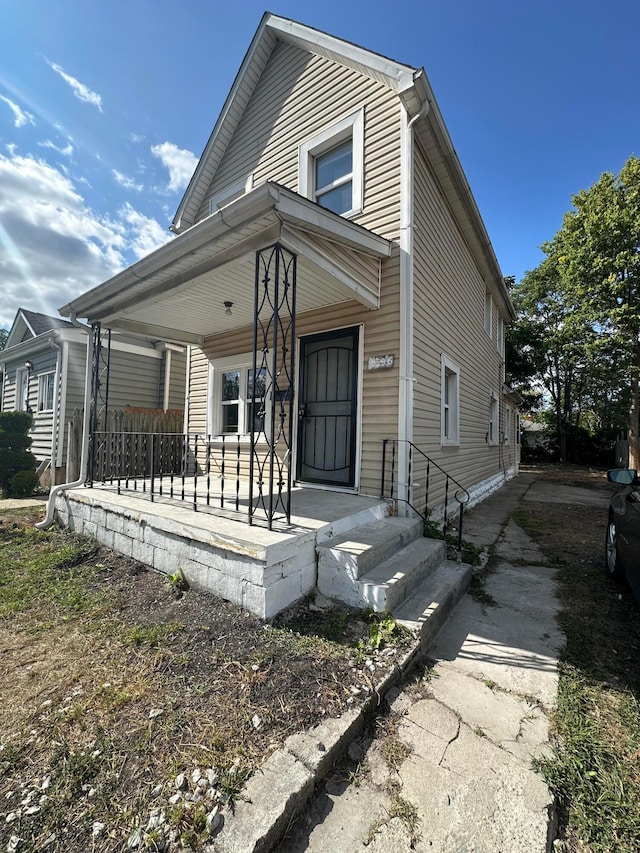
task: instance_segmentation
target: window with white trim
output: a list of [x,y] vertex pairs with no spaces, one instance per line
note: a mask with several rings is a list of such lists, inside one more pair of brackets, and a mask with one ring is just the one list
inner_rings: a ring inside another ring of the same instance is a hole
[[502,356],[504,356],[505,349],[504,332],[504,321],[502,317],[498,313],[497,324],[497,338],[496,342],[498,353]]
[[459,445],[459,369],[456,364],[443,354],[441,360],[441,445]]
[[30,411],[28,397],[30,372],[25,368],[18,368],[16,371],[16,391],[15,408],[19,411]]
[[38,395],[37,412],[53,411],[54,406],[55,372],[49,372],[38,375]]
[[520,413],[516,411],[515,420],[515,443],[519,446],[521,442],[521,430]]
[[489,406],[489,427],[487,435],[487,440],[490,445],[497,444],[498,440],[499,416],[499,409],[498,398],[495,392],[491,392]]
[[209,214],[214,213],[236,200],[248,192],[253,189],[253,173],[239,180],[217,192],[209,200]]
[[492,326],[493,304],[492,295],[487,291],[485,295],[484,320],[484,327],[487,334],[490,338],[492,335]]
[[512,411],[510,406],[506,406],[505,411],[505,419],[503,433],[503,444],[510,444],[510,431],[511,423]]
[[320,132],[299,146],[299,193],[327,209],[344,216],[352,216],[362,211],[363,204],[364,128],[364,107]]
[[222,434],[248,434],[252,428],[258,432],[264,430],[265,396],[265,368],[258,368],[256,381],[254,384],[254,372],[252,367],[241,368],[221,371],[220,388],[220,405],[218,423],[214,427],[214,432]]

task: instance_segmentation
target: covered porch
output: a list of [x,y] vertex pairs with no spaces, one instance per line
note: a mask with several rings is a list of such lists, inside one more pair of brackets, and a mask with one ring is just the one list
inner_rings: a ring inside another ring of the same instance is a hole
[[[206,481],[207,509],[222,496],[221,510],[230,509],[229,494],[235,493],[234,513],[245,512],[245,524],[265,524],[270,531],[279,520],[291,524],[294,484],[359,493],[363,336],[360,326],[334,329],[301,341],[297,331],[297,318],[336,305],[354,306],[351,314],[380,308],[382,261],[391,254],[390,242],[270,181],[226,205],[141,261],[61,309],[64,315],[87,318],[92,329],[92,366],[85,407],[88,413],[85,484],[91,486],[117,483],[117,492],[128,491],[132,474],[136,489],[160,490],[198,509],[198,487]],[[110,337],[112,329],[193,345],[194,352],[216,351],[218,341],[225,341],[225,352],[245,353],[245,368],[216,366],[208,357],[205,402],[187,399],[185,431],[181,437],[115,435],[105,432],[109,402]],[[190,479],[191,497],[184,493],[184,478]],[[175,478],[183,482],[177,490],[172,487]],[[219,399],[213,404],[214,386]]]

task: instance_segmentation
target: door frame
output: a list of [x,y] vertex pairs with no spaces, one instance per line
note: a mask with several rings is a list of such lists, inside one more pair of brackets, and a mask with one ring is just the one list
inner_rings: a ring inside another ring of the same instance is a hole
[[[359,494],[361,469],[362,435],[363,372],[364,356],[364,333],[365,327],[363,323],[350,323],[343,325],[306,333],[297,336],[296,347],[296,376],[294,402],[294,411],[296,415],[296,420],[293,445],[294,485],[306,488],[355,494]],[[302,363],[301,354],[303,338],[316,338],[325,335],[332,335],[339,336],[340,331],[344,331],[356,328],[358,337],[356,349],[356,414],[354,427],[355,431],[355,449],[354,486],[339,486],[328,483],[313,483],[298,478],[298,457],[299,415]]]

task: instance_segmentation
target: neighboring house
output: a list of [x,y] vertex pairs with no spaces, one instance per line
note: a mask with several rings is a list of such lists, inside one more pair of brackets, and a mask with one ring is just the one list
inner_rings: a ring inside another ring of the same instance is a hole
[[[242,505],[250,524],[276,529],[280,516],[291,521],[291,488],[322,489],[337,506],[349,495],[391,499],[399,515],[441,507],[455,492],[477,502],[517,472],[519,457],[517,402],[504,386],[504,328],[515,316],[494,252],[425,73],[293,21],[265,13],[171,225],[176,238],[126,270],[60,309],[63,315],[87,318],[90,324],[189,343],[188,427],[191,469],[198,469],[197,493],[203,493],[203,474],[220,476],[223,487],[249,490]],[[295,582],[284,573],[281,580],[225,580],[210,584],[222,594],[268,616],[312,587],[318,572],[301,567]],[[230,459],[237,460],[236,479],[229,483]],[[452,477],[436,482],[439,465]],[[159,566],[174,563],[145,552]],[[248,602],[247,582],[258,603]]]
[[[5,349],[0,352],[0,369],[3,373],[2,411],[25,410],[33,413],[32,444],[31,449],[39,463],[39,469],[45,483],[64,480],[67,469],[78,461],[69,459],[68,425],[75,411],[84,406],[87,344],[87,331],[67,321],[21,308],[17,313],[9,333]],[[113,334],[109,384],[109,410],[133,407],[172,409],[184,409],[186,355],[184,347]]]

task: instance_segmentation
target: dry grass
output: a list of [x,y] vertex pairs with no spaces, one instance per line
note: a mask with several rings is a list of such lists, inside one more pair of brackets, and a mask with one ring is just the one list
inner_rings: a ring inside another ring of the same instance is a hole
[[[38,510],[0,513],[0,691],[0,849],[5,849],[14,835],[22,840],[17,850],[73,853],[121,851],[136,828],[145,828],[153,808],[164,810],[164,849],[201,849],[207,836],[204,809],[169,803],[177,773],[209,768],[219,776],[214,800],[223,810],[229,808],[247,776],[289,735],[366,700],[371,686],[395,660],[369,648],[370,622],[361,613],[314,612],[304,603],[271,626],[219,599],[193,592],[179,593],[162,577],[133,562],[57,530],[37,534],[32,525]],[[142,833],[139,850],[160,849],[156,830]]]

